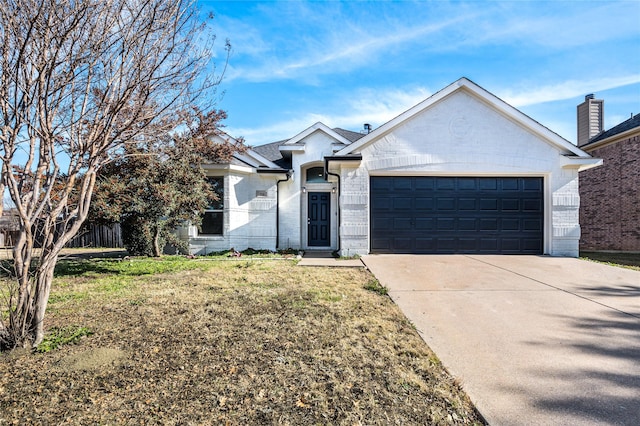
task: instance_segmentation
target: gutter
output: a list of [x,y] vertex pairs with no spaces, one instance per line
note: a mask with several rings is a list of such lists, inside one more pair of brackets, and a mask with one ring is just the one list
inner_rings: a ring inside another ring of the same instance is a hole
[[290,175],[292,172],[292,170],[280,168],[281,169],[267,168],[257,168],[256,171],[259,174],[285,174]]
[[277,180],[276,185],[276,251],[280,248],[279,239],[279,221],[280,199],[279,194],[280,192],[279,187],[279,183],[289,181],[293,173],[293,170],[283,169],[257,169],[257,173],[272,174],[280,174],[284,173],[286,176],[286,178]]
[[340,196],[341,194],[341,180],[340,175],[335,173],[329,172],[329,162],[332,161],[358,161],[358,162],[362,160],[362,154],[352,154],[354,155],[331,156],[324,156],[324,168],[325,180],[329,176],[333,176],[337,178],[337,195],[338,199],[337,206],[337,251],[339,252],[341,248],[340,240],[341,212]]

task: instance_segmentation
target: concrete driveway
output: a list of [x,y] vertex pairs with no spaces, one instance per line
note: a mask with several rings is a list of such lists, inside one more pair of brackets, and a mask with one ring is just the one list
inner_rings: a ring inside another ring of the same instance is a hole
[[365,264],[388,290],[391,297],[414,324],[423,338],[451,373],[458,378],[476,406],[491,425],[591,425],[601,424],[640,425],[640,272],[575,259],[534,256],[428,255],[370,255],[363,258]]

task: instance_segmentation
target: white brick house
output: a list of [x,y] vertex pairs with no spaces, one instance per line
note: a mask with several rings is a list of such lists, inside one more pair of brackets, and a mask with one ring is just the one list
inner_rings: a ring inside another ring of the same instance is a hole
[[464,253],[547,254],[557,256],[577,256],[580,235],[579,216],[578,172],[599,165],[600,161],[467,79],[462,78],[375,130],[365,134],[330,128],[321,123],[316,123],[290,139],[256,147],[242,155],[237,155],[232,164],[210,168],[208,173],[219,180],[224,202],[206,216],[203,232],[191,226],[180,231],[183,238],[189,241],[191,253],[200,254],[231,249],[268,249],[337,250],[343,255],[375,253]]

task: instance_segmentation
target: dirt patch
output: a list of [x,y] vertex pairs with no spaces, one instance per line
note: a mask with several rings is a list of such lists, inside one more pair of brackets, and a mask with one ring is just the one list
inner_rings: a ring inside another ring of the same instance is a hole
[[104,371],[124,364],[128,357],[127,351],[111,348],[95,348],[81,351],[81,352],[63,357],[59,362],[55,364],[54,368],[63,371]]

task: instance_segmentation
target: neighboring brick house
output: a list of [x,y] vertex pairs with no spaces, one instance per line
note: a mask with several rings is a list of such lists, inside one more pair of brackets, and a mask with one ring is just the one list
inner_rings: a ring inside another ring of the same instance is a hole
[[592,95],[588,95],[583,103],[578,106],[578,147],[595,157],[600,158],[605,162],[602,166],[580,172],[580,220],[581,230],[580,249],[586,251],[615,251],[640,252],[640,113],[606,131],[602,132],[603,112],[603,101],[594,99]]

